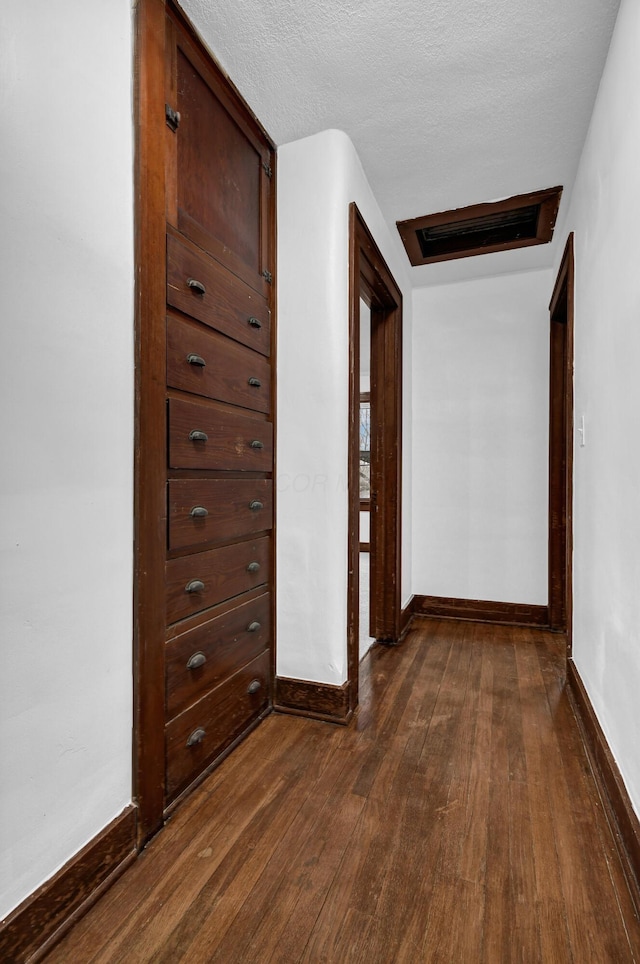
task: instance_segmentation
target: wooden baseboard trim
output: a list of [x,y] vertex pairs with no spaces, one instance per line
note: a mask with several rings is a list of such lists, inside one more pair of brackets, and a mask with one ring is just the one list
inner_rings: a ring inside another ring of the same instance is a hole
[[548,626],[548,608],[544,606],[490,601],[418,595],[413,597],[412,606],[414,615],[443,618],[451,618],[490,623],[544,627]]
[[340,724],[347,724],[352,716],[349,706],[349,685],[348,681],[340,686],[276,676],[274,708],[276,712],[288,713]]
[[621,776],[581,678],[573,660],[569,659],[567,663],[567,682],[575,715],[582,734],[594,777],[623,867],[637,915],[640,917],[640,821],[635,813]]
[[17,964],[38,962],[136,858],[136,806],[129,806],[51,878],[24,901],[0,925],[0,960]]
[[407,604],[401,611],[400,622],[400,635],[399,639],[402,640],[406,634],[410,626],[411,621],[415,612],[415,604],[416,596],[412,595]]

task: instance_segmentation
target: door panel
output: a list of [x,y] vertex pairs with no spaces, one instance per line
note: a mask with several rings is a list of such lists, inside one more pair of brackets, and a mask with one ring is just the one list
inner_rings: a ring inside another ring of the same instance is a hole
[[232,270],[241,264],[255,285],[261,271],[260,230],[262,160],[260,153],[223,106],[182,49],[177,50],[177,91],[180,120],[177,157],[178,230],[222,261],[230,261]]

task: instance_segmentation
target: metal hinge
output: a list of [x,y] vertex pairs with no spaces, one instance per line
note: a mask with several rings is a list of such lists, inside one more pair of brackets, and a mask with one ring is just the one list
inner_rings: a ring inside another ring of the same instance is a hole
[[165,114],[167,126],[174,132],[176,131],[180,123],[180,113],[176,111],[169,105],[165,103]]
[[272,178],[273,174],[272,168],[271,167],[267,162],[263,162],[262,166],[265,173],[268,178]]
[[272,277],[272,273],[266,269],[261,273],[268,284],[272,284],[273,279]]

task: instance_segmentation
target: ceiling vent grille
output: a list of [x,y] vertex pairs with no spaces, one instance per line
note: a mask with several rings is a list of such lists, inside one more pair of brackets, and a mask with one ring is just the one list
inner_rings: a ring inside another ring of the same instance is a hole
[[397,226],[411,263],[415,266],[551,242],[563,187],[557,187],[548,190],[517,196],[500,201],[481,204],[399,222]]

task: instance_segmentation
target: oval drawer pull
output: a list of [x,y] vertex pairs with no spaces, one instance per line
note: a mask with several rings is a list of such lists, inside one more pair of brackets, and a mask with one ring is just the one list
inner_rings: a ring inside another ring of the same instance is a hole
[[202,592],[205,588],[205,584],[201,580],[197,579],[193,579],[188,582],[185,588],[185,592],[189,593]]
[[262,449],[264,448],[264,444],[262,441],[258,440],[252,440],[250,444],[250,447],[254,449]]
[[208,435],[204,432],[197,430],[192,430],[189,434],[189,440],[194,441],[201,441],[205,442],[208,441]]
[[197,727],[190,735],[187,740],[186,746],[191,747],[198,744],[202,742],[202,741],[206,735],[206,731],[201,727]]
[[254,377],[249,377],[248,382],[249,386],[258,388],[261,387],[261,382],[258,378]]
[[187,662],[186,667],[189,670],[194,670],[199,668],[203,666],[206,661],[206,657],[204,653],[200,651],[198,651],[191,656]]
[[261,625],[259,622],[254,620],[247,627],[247,632],[251,632],[251,633],[259,631],[261,629]]
[[187,279],[187,284],[193,291],[199,295],[203,296],[206,294],[206,290],[205,285],[201,282],[192,278]]
[[252,500],[249,504],[250,510],[255,511],[260,510],[264,508],[263,503],[258,500]]
[[251,573],[259,572],[260,568],[260,563],[256,561],[252,561],[254,562],[249,563],[247,567],[247,571]]
[[254,679],[248,686],[247,692],[252,695],[256,693],[260,690],[262,685],[260,680]]
[[208,516],[208,511],[205,507],[201,506],[194,506],[190,511],[190,516],[193,518],[204,518]]
[[262,327],[262,324],[258,318],[252,316],[248,318],[248,324],[252,327],[259,329]]
[[187,362],[191,365],[202,367],[206,367],[206,363],[203,357],[194,353],[189,353],[186,357]]

